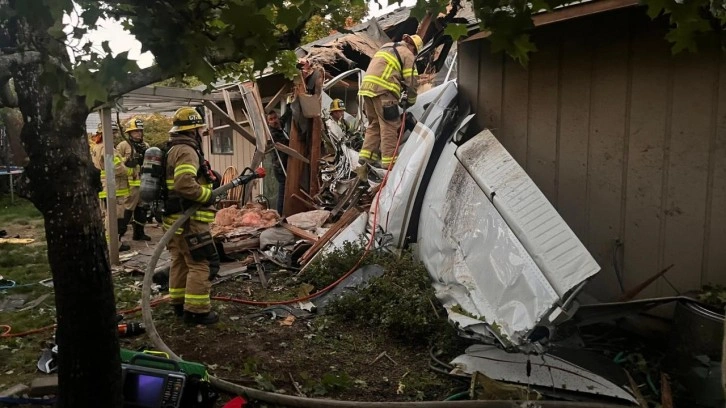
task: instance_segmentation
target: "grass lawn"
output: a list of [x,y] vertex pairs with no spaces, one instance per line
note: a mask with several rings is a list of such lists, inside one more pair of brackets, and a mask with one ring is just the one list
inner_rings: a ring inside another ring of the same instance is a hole
[[[36,241],[28,245],[0,243],[0,273],[4,280],[1,285],[7,286],[9,281],[15,282],[15,286],[4,290],[0,289],[0,304],[11,298],[23,297],[27,304],[45,295],[49,295],[39,305],[27,310],[8,310],[0,311],[0,325],[9,326],[12,334],[50,325],[55,322],[55,311],[53,289],[37,283],[51,276],[47,258],[47,248],[42,216],[38,210],[27,200],[16,198],[12,205],[8,196],[0,196],[0,230],[5,230],[8,237],[32,238]],[[0,339],[0,390],[18,383],[27,383],[37,373],[36,364],[40,355],[42,339],[49,339],[53,332],[48,330],[44,335]],[[9,327],[1,327],[0,332],[6,332]]]

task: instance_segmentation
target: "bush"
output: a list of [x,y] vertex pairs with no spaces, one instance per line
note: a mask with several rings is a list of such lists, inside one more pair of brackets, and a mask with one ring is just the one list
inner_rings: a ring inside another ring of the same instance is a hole
[[[435,297],[430,278],[422,263],[415,260],[410,252],[405,252],[400,256],[375,252],[367,257],[362,264],[371,264],[376,263],[382,266],[385,272],[382,276],[372,279],[367,286],[334,301],[329,304],[325,311],[336,318],[361,325],[373,329],[385,330],[390,337],[411,343],[424,344],[440,341],[442,337],[448,337],[453,333],[445,318],[446,314],[443,308]],[[333,251],[317,264],[309,277],[318,290],[333,281],[349,270],[359,258],[363,251],[361,243],[345,245],[342,249]]]

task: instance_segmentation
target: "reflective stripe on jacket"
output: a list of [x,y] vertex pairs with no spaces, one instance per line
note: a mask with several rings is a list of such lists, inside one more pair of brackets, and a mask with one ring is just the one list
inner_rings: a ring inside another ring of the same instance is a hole
[[[166,183],[169,193],[169,199],[175,199],[180,198],[201,203],[207,202],[211,198],[212,187],[205,176],[199,174],[199,157],[194,148],[185,144],[178,144],[171,147],[167,153],[166,176]],[[214,221],[215,212],[207,206],[197,210],[190,218],[192,220],[209,224]],[[164,216],[163,221],[164,227],[168,229],[177,219],[181,217],[181,213]],[[189,138],[185,135],[172,135],[173,138]],[[175,232],[180,235],[184,230],[180,229]]]
[[[125,197],[129,195],[129,178],[132,177],[133,169],[125,167],[121,158],[118,153],[114,150],[114,177],[116,186],[116,197]],[[97,194],[99,198],[103,199],[107,198],[105,162],[105,150],[103,144],[99,143],[92,146],[91,153],[94,166],[100,170],[103,190]]]
[[[406,90],[409,104],[414,104],[416,100],[417,95],[416,91],[417,87],[418,73],[415,65],[415,57],[404,43],[387,43],[374,55],[363,78],[361,87],[358,96],[375,97],[390,91],[397,99],[401,96],[402,89]],[[394,44],[401,58],[400,62],[393,50]]]
[[[116,149],[125,162],[131,159],[134,152],[134,149],[128,141],[124,140],[118,144]],[[129,179],[129,187],[140,187],[140,171],[142,163],[138,163],[132,170],[133,170],[131,177]],[[142,142],[147,150],[150,146],[147,142]]]

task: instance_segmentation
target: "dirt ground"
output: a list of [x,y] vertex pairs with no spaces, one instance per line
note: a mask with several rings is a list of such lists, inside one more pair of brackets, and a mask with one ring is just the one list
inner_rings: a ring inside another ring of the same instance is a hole
[[[395,401],[442,400],[467,388],[467,384],[428,369],[431,361],[429,346],[415,341],[392,341],[383,333],[336,320],[328,316],[315,314],[302,318],[288,317],[284,309],[267,312],[258,307],[226,302],[214,302],[213,307],[221,316],[220,322],[212,327],[187,326],[174,316],[169,305],[163,304],[154,309],[154,317],[158,330],[169,347],[186,360],[208,364],[213,375],[247,386],[291,395],[364,401]],[[253,279],[249,280],[241,277],[227,281],[213,287],[212,295],[262,300],[285,298],[287,293],[285,286],[294,272],[276,269],[273,265],[266,265],[269,290],[263,288],[254,270],[250,271]],[[150,344],[145,335],[135,339],[122,340],[122,346],[133,350]],[[147,228],[148,233],[156,240],[160,237],[160,229]],[[132,251],[146,248],[146,244],[131,241]],[[126,317],[126,321],[140,321],[140,315]],[[225,264],[223,270],[234,267],[235,263]],[[228,399],[224,395],[220,401]]]
[[[246,386],[294,395],[364,401],[391,401],[440,400],[466,389],[466,384],[430,370],[429,346],[415,341],[392,341],[383,333],[314,314],[307,318],[285,319],[284,312],[262,313],[260,308],[225,302],[214,302],[213,306],[221,315],[221,321],[213,327],[187,326],[172,314],[169,305],[163,304],[154,309],[154,318],[161,335],[172,349],[186,360],[205,363],[214,375]],[[27,214],[15,208],[9,208],[19,213],[7,213],[0,226],[11,236],[37,239],[34,244],[18,247],[0,246],[0,256],[7,260],[0,272],[7,278],[29,286],[6,292],[0,291],[0,301],[10,294],[24,293],[28,302],[47,293],[51,295],[32,310],[0,312],[0,324],[11,326],[13,334],[53,324],[55,311],[52,289],[31,283],[49,277],[42,219],[31,208]],[[0,391],[17,383],[29,383],[33,378],[46,375],[35,369],[44,344],[52,341],[53,329],[41,333],[10,339],[0,339]],[[270,264],[268,269],[269,290],[263,289],[255,271],[250,271],[253,279],[236,278],[214,286],[213,295],[227,296],[261,300],[295,297],[285,286],[294,272],[288,271],[275,272]],[[139,305],[141,275],[117,272],[114,277],[118,310],[128,309]],[[148,225],[145,231],[154,239],[149,242],[126,240],[135,252],[152,249],[162,234],[162,229]],[[135,350],[154,347],[145,334],[132,338],[121,338],[122,347]],[[141,322],[141,313],[126,316],[124,322]],[[221,395],[218,407],[233,397],[228,395]],[[35,259],[31,264],[22,265],[28,257]],[[17,253],[19,257],[14,260],[6,256]],[[228,269],[239,264],[225,264]]]
[[[170,305],[163,303],[154,308],[153,315],[159,332],[170,348],[186,360],[204,363],[215,376],[253,388],[299,396],[361,401],[439,401],[468,389],[468,382],[446,375],[443,365],[464,350],[467,343],[451,333],[436,360],[432,358],[429,343],[400,331],[396,335],[319,313],[293,318],[285,308],[266,309],[229,302],[213,301],[213,308],[221,314],[220,322],[212,327],[188,326],[172,314]],[[36,283],[50,276],[42,221],[38,213],[27,206],[9,207],[0,202],[0,227],[10,235],[37,239],[32,245],[0,245],[0,274],[17,282],[19,287],[0,292],[0,303],[10,295],[25,295],[28,301],[43,299],[38,305],[23,311],[0,311],[0,325],[8,325],[16,333],[51,325],[56,320],[52,289]],[[624,361],[624,367],[632,374],[650,406],[659,406],[658,382],[662,352],[602,330],[587,334],[592,340],[587,346],[610,358]],[[0,340],[0,390],[21,383],[29,384],[34,377],[45,376],[35,368],[44,344],[52,340],[53,330],[47,330],[37,334]],[[249,269],[249,277],[239,276],[213,286],[212,295],[266,301],[297,298],[295,272],[265,264],[268,288],[264,289],[255,270]],[[115,292],[118,311],[139,306],[141,275],[124,272],[114,273]],[[161,228],[148,226],[145,231],[154,239],[150,242],[126,240],[134,251],[150,251],[162,235]],[[149,338],[144,335],[121,339],[122,347],[133,350],[154,348]],[[141,322],[141,313],[125,315],[124,322]],[[216,406],[221,407],[234,396],[222,395]],[[241,266],[241,261],[224,264],[226,270]],[[261,407],[266,405],[255,401],[249,407]],[[246,254],[240,254],[239,258],[246,259]]]

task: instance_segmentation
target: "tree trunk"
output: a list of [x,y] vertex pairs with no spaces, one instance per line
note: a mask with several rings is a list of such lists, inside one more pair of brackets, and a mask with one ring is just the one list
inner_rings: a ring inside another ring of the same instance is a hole
[[53,98],[50,91],[42,85],[40,66],[23,68],[14,75],[19,104],[25,123],[20,137],[30,161],[19,187],[23,195],[29,198],[44,216],[50,266],[54,281],[57,318],[56,342],[59,348],[59,393],[57,406],[63,408],[122,407],[120,359],[113,286],[104,229],[95,187],[99,185],[98,174],[91,163],[85,123],[89,111],[81,99],[72,99],[53,116]]

